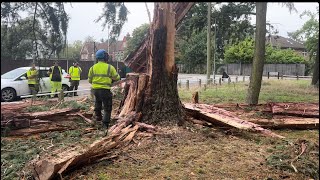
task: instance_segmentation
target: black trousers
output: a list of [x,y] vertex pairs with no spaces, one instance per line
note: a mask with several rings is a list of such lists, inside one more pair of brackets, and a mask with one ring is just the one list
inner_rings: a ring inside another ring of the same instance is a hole
[[[74,90],[78,90],[79,82],[79,80],[71,80],[70,85],[70,91]],[[74,92],[74,95],[77,95],[77,92]],[[69,94],[72,95],[72,92]]]
[[101,117],[102,115],[101,113],[102,107],[103,104],[104,115],[103,120],[104,125],[109,125],[109,123],[111,118],[112,104],[112,94],[110,90],[106,89],[95,89],[93,90],[95,97],[95,108],[94,110],[97,117]]

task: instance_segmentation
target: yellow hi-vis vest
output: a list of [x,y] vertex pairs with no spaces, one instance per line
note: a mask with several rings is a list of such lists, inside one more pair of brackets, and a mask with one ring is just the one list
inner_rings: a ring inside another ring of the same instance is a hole
[[[58,66],[59,71],[61,79],[62,82],[62,70],[60,66]],[[52,79],[53,69],[54,71],[54,66],[51,67],[50,80]]]
[[111,88],[112,80],[119,80],[120,78],[119,74],[117,73],[115,68],[111,65],[106,63],[107,62],[100,61],[91,67],[89,71],[88,76],[89,83],[93,84],[92,85],[92,89],[109,89]]
[[69,73],[71,77],[71,80],[80,80],[80,74],[82,71],[80,67],[76,67],[72,66],[69,68]]
[[27,72],[28,84],[38,84],[37,79],[38,71],[36,69],[32,70],[34,69],[29,69]]

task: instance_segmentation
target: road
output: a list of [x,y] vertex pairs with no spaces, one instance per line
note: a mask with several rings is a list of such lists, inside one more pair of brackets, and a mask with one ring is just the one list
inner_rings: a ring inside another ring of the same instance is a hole
[[[201,84],[206,84],[207,81],[206,74],[183,74],[179,73],[178,76],[178,83],[180,82],[182,86],[186,86],[185,85],[188,79],[189,80],[189,84],[190,86],[194,86],[198,85],[200,78],[201,80]],[[89,95],[91,86],[88,81],[89,80],[81,80],[79,84],[79,86],[78,90],[80,90],[81,91],[77,93],[80,97],[85,95]],[[235,82],[236,81],[236,77],[238,77],[238,81],[241,82],[244,80],[245,81],[249,81],[249,76],[242,76],[230,75],[231,81],[231,82]],[[216,75],[215,80],[216,78],[216,83],[218,83],[220,77],[221,79],[222,75]],[[278,79],[275,77],[270,77],[270,79]],[[221,82],[223,83],[227,83],[227,80],[223,81]],[[297,79],[295,78],[284,78],[287,79]],[[264,80],[268,78],[264,76],[263,78]],[[74,97],[68,97],[68,99],[71,98],[76,98]],[[210,78],[213,78],[213,75],[211,75]],[[1,104],[3,103],[2,101]]]

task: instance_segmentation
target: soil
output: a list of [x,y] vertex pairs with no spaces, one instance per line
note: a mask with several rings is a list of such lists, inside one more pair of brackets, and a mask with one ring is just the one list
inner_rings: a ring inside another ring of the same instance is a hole
[[[228,129],[217,127],[206,127],[188,122],[183,126],[161,126],[156,134],[150,137],[143,133],[139,133],[128,147],[114,154],[119,154],[111,159],[102,161],[76,170],[67,175],[63,179],[270,179],[319,179],[319,130],[272,130],[277,134],[285,136],[285,140],[271,138],[235,129]],[[78,128],[70,131],[44,133],[23,138],[11,137],[1,137],[1,179],[14,179],[31,176],[28,168],[32,159],[48,155],[56,149],[73,147],[75,143],[87,145],[104,136],[98,124],[92,126],[79,119],[67,125]],[[242,118],[247,120],[270,119],[268,115],[261,113],[265,110],[263,105],[253,109],[246,107],[238,108],[234,105],[225,105],[224,108],[233,112]],[[307,146],[306,152],[293,162],[298,171],[297,174],[289,164],[301,151],[301,142],[305,142]],[[116,113],[116,106],[120,103],[115,101],[113,113]]]

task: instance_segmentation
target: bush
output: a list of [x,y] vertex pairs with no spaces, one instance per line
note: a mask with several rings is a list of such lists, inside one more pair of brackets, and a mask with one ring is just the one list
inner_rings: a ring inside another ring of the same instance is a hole
[[[226,63],[252,63],[254,55],[254,39],[250,38],[245,39],[245,40],[233,45],[229,45],[226,49],[225,54],[224,53]],[[306,63],[305,59],[299,54],[293,50],[291,49],[283,49],[272,47],[271,45],[267,45],[266,48],[266,59],[265,63],[268,64],[289,64],[302,63]]]

